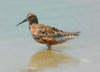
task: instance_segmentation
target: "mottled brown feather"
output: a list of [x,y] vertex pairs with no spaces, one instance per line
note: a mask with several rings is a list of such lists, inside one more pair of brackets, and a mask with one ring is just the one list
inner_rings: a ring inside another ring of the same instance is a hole
[[61,30],[58,30],[57,28],[46,25],[40,24],[33,24],[31,25],[30,26],[30,30],[32,34],[34,39],[39,42],[41,43],[54,45],[57,44],[59,44],[71,39],[72,38],[66,38],[65,40],[61,40],[57,41],[56,38],[70,36],[72,36],[76,34],[75,32],[65,32]]

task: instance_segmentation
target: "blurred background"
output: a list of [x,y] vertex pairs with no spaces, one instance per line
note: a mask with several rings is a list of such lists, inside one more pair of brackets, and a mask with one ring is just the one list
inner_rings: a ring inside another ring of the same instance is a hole
[[[39,72],[96,72],[100,72],[100,24],[100,1],[98,0],[0,0],[0,72],[21,72],[23,71],[28,72],[32,72],[37,71],[43,67],[45,67]],[[35,13],[38,17],[39,21],[39,23],[48,25],[70,32],[80,31],[81,35],[78,37],[74,39],[63,44],[52,47],[54,48],[52,49],[57,51],[53,51],[49,52],[45,50],[48,48],[44,45],[38,43],[33,40],[28,28],[28,26],[29,26],[27,22],[17,27],[16,26],[19,22],[25,19],[26,15],[31,12],[31,13]],[[28,70],[31,68],[33,70]],[[44,68],[47,67],[49,68]]]

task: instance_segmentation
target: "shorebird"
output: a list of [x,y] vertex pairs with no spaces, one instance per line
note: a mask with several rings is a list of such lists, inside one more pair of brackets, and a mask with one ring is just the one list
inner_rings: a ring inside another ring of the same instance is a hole
[[15,26],[17,26],[23,23],[28,21],[29,23],[29,29],[32,35],[32,36],[34,39],[36,41],[43,44],[46,44],[48,48],[48,50],[51,50],[51,46],[53,45],[60,44],[72,39],[77,36],[78,36],[80,32],[65,32],[54,27],[42,24],[40,24],[38,23],[38,19],[36,15],[37,14],[29,13],[26,17],[26,19],[21,22],[20,23]]

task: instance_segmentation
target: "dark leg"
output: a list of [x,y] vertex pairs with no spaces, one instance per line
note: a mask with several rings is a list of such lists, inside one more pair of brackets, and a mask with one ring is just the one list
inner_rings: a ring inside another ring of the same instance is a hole
[[51,50],[51,45],[49,44],[47,44],[48,48],[47,50]]

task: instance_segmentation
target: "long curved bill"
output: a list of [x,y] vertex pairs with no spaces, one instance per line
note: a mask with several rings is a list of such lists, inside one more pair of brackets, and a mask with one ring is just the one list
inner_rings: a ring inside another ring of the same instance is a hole
[[23,23],[27,21],[27,19],[24,20],[15,26],[18,26]]

